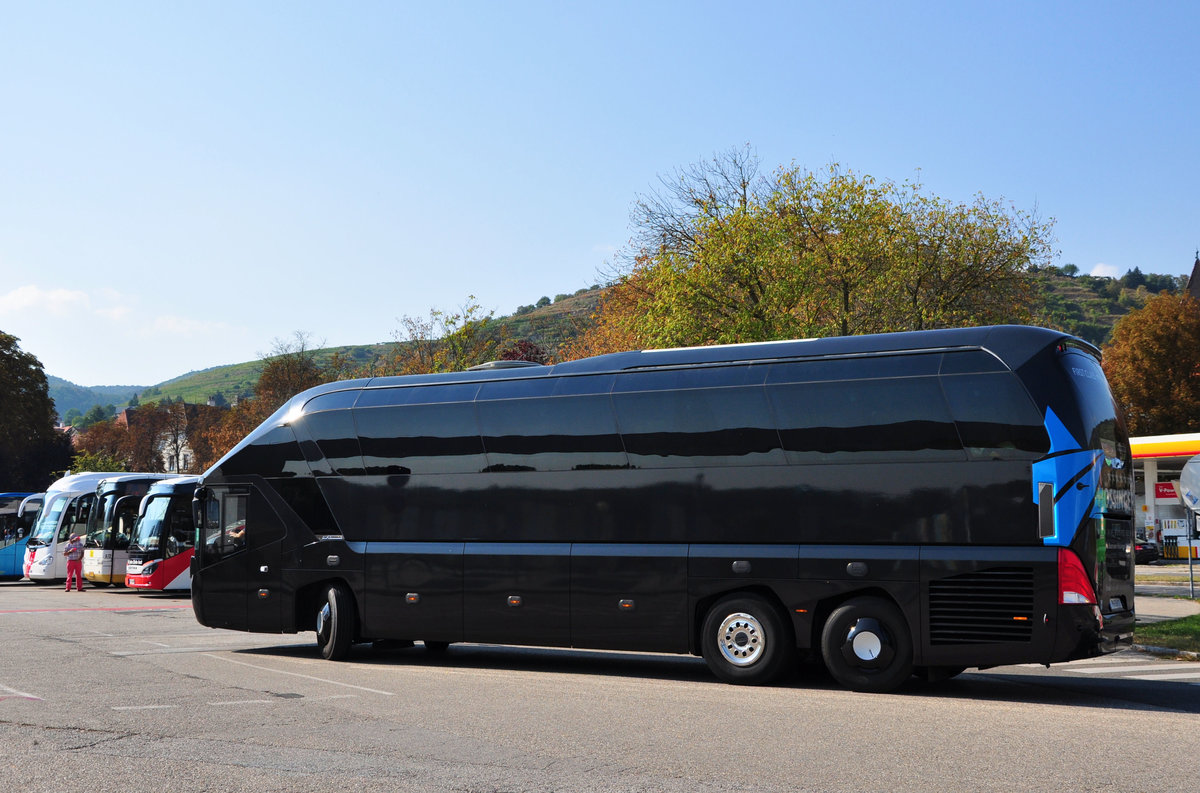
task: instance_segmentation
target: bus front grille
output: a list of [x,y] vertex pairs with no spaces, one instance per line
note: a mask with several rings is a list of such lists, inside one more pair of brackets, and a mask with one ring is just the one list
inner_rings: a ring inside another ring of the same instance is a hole
[[1034,589],[1032,568],[991,568],[932,581],[929,585],[929,626],[930,644],[935,645],[1029,642],[1032,638]]

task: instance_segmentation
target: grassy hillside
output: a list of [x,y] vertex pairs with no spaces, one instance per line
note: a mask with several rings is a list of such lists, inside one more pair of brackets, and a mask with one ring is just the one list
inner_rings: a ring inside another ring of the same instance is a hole
[[[1181,289],[1187,280],[1176,276],[1145,274],[1135,270],[1118,279],[1080,275],[1073,266],[1047,267],[1038,272],[1033,323],[1070,332],[1100,346],[1109,341],[1115,323],[1131,310],[1141,307],[1155,291]],[[62,416],[73,406],[84,412],[94,404],[123,405],[136,392],[142,401],[181,398],[188,403],[203,403],[218,392],[231,403],[235,397],[252,394],[262,364],[256,360],[191,372],[148,388],[128,387],[83,388],[52,377],[51,393]],[[580,333],[597,306],[603,290],[596,289],[560,296],[545,306],[522,306],[515,314],[495,319],[512,340],[526,339],[553,353]],[[317,350],[317,362],[326,363],[337,353],[363,366],[388,353],[396,342],[336,347]]]
[[[553,352],[578,334],[584,323],[597,306],[601,290],[589,290],[569,296],[563,296],[548,305],[495,319],[511,339],[528,339],[544,349]],[[252,394],[262,362],[256,360],[192,372],[143,390],[139,395],[142,401],[180,398],[189,403],[204,403],[218,391],[231,403],[234,397]],[[318,363],[327,363],[335,353],[365,366],[378,357],[386,355],[396,342],[332,347],[315,351]]]
[[1047,267],[1038,273],[1038,295],[1034,307],[1033,323],[1068,332],[1100,346],[1107,343],[1118,320],[1131,311],[1143,306],[1152,295],[1164,290],[1172,291],[1186,287],[1186,277],[1141,273],[1137,268],[1118,279],[1073,274],[1073,266]]

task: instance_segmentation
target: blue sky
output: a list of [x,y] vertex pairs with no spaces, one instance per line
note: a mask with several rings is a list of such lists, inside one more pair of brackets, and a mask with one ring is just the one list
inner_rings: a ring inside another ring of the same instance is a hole
[[1200,235],[1200,7],[1190,3],[835,3],[413,3],[391,2],[22,3],[0,0],[0,326],[43,362],[47,372],[85,385],[156,383],[187,371],[255,358],[299,330],[328,345],[388,342],[404,317],[460,306],[470,294],[496,314],[593,284],[630,236],[629,207],[675,169],[750,143],[767,171],[784,164],[818,170],[833,162],[880,179],[919,180],[936,196],[966,203],[979,193],[1056,220],[1058,262],[1101,274],[1189,272]]

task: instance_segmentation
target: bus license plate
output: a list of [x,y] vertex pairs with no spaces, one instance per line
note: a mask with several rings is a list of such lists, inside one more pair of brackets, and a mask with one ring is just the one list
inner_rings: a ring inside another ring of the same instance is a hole
[[1124,604],[1122,598],[1118,597],[1111,597],[1110,600],[1110,611],[1118,611],[1123,610]]

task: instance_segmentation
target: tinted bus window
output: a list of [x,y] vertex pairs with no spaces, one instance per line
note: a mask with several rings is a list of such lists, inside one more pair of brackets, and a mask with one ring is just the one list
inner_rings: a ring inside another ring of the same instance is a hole
[[[306,434],[320,454],[305,453],[315,474],[355,475],[363,473],[362,456],[351,410],[342,409],[308,414],[297,422],[297,434],[302,437]],[[302,441],[303,447],[311,450],[312,446]]]
[[988,352],[979,350],[951,352],[944,354],[940,373],[944,375],[951,374],[999,372],[1007,371],[1005,365],[994,355]]
[[493,399],[484,401],[482,392],[477,407],[489,471],[522,470],[555,471],[626,467],[627,461],[613,414],[609,397],[597,395],[516,400]]
[[225,474],[256,474],[267,477],[283,477],[308,476],[311,472],[293,432],[289,426],[280,426],[263,433],[253,444],[248,444],[240,454],[234,456],[225,463]]
[[1040,414],[1016,376],[1010,373],[947,376],[941,379],[958,431],[971,459],[1035,459],[1049,450],[1049,441]]
[[767,389],[789,461],[796,464],[881,461],[888,460],[963,460],[963,451],[935,377],[866,380],[770,385]]
[[[627,391],[613,395],[620,431],[632,467],[669,467],[784,464],[786,460],[761,386],[760,387],[702,388],[674,391]],[[637,374],[618,377],[618,389],[641,385],[643,375]]]
[[552,395],[557,384],[557,380],[550,378],[538,378],[519,380],[504,380],[482,384],[477,396],[478,401],[544,397]]
[[553,393],[557,396],[594,394],[606,394],[612,391],[616,379],[614,375],[572,376],[557,378]]
[[[411,474],[479,472],[487,466],[473,403],[452,403],[448,404],[414,404],[390,407],[355,408],[354,416],[367,474]],[[417,389],[393,389],[399,391]]]
[[209,502],[208,515],[205,522],[204,554],[211,559],[229,555],[242,550],[246,543],[246,495],[238,493],[223,493]]
[[770,364],[766,380],[767,384],[802,382],[832,381],[927,376],[936,375],[941,365],[941,353],[927,354],[868,356],[827,360],[815,360]]
[[357,408],[425,404],[434,404],[473,401],[480,388],[479,383],[436,385],[390,388],[364,389],[356,402]]
[[767,366],[740,365],[734,366],[705,367],[682,369],[664,369],[639,371],[617,376],[614,392],[709,388],[761,385],[765,378]]

